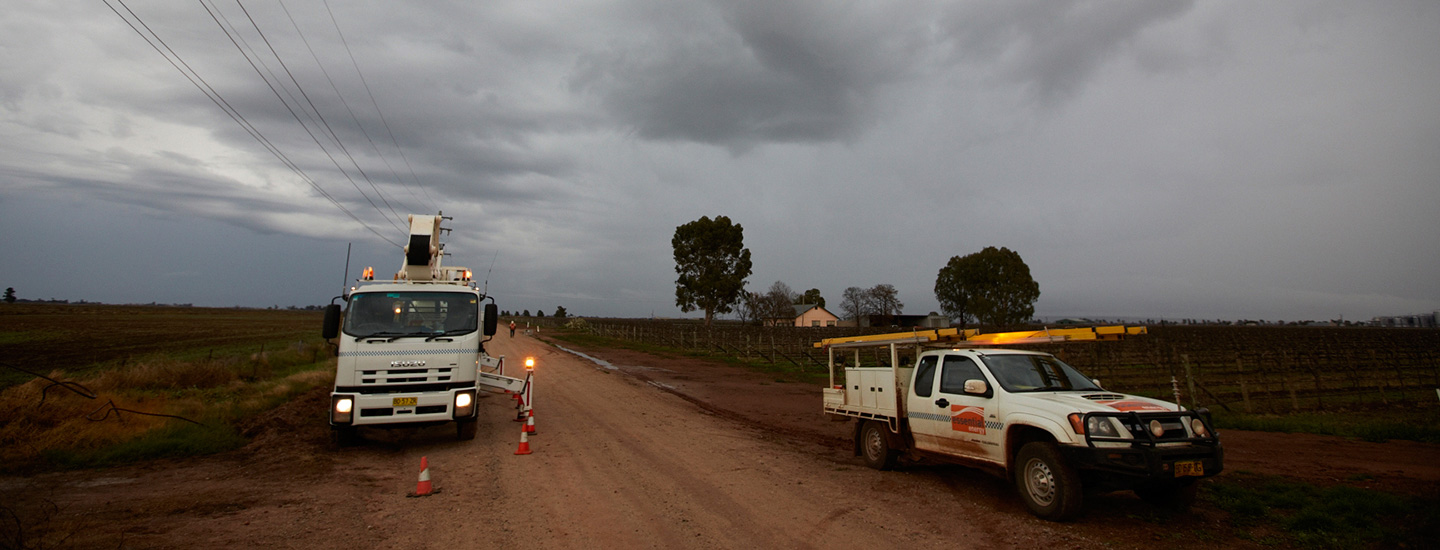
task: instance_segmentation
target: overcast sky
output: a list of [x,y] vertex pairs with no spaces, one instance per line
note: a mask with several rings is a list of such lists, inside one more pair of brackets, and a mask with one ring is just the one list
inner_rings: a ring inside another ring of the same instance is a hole
[[[755,264],[748,288],[762,292],[779,279],[797,291],[817,287],[833,306],[847,287],[893,284],[912,315],[938,310],[933,282],[949,258],[1003,245],[1020,253],[1040,286],[1037,316],[1317,320],[1440,311],[1440,1],[1209,2],[646,1],[328,2],[310,0],[185,2],[137,0],[85,2],[11,2],[0,14],[0,281],[23,298],[257,306],[322,304],[341,291],[348,243],[353,243],[349,279],[371,264],[383,275],[400,267],[406,213],[451,214],[448,263],[485,273],[500,308],[616,317],[676,316],[671,238],[677,225],[722,214],[741,224]],[[282,161],[176,69],[129,25],[151,31],[287,160]],[[271,88],[205,8],[230,25]]]

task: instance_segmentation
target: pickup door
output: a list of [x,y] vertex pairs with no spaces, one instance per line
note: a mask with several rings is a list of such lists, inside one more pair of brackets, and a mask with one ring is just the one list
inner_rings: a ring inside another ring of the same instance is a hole
[[[920,450],[1003,464],[1003,430],[996,420],[997,410],[993,380],[988,379],[974,359],[965,354],[925,355],[919,360],[912,389],[907,398],[907,408],[910,427],[915,439],[915,447]],[[983,380],[987,390],[981,395],[967,394],[964,390],[966,380]]]

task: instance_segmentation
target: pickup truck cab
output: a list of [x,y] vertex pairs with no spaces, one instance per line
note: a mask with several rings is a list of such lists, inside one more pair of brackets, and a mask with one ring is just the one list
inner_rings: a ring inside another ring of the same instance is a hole
[[[1065,520],[1081,512],[1085,492],[1132,490],[1149,502],[1182,509],[1193,499],[1195,480],[1220,473],[1223,467],[1223,451],[1206,411],[1188,411],[1172,403],[1105,390],[1101,385],[1050,354],[1032,351],[957,346],[927,350],[909,334],[910,341],[870,341],[857,344],[854,363],[845,363],[843,384],[833,383],[825,392],[825,412],[838,417],[860,419],[855,431],[855,450],[872,468],[893,469],[899,460],[952,462],[980,468],[1012,480],[1031,513],[1046,519]],[[889,346],[890,361],[872,365],[861,365],[859,347]],[[912,346],[913,363],[903,360],[900,351]],[[831,344],[832,364],[835,351],[844,351],[845,344]]]

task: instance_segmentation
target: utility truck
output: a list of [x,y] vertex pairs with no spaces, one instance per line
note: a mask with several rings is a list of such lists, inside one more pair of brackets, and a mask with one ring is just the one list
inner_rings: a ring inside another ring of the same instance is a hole
[[375,281],[373,268],[364,268],[361,278],[340,297],[346,304],[343,313],[339,304],[327,306],[323,335],[327,339],[338,339],[336,377],[330,404],[329,419],[338,443],[345,445],[357,439],[356,428],[362,426],[387,427],[455,422],[459,440],[471,440],[476,436],[477,400],[480,390],[528,392],[530,378],[518,379],[504,376],[503,357],[490,357],[484,347],[497,330],[498,310],[493,298],[484,294],[472,279],[472,271],[463,267],[443,267],[444,248],[440,241],[442,220],[449,216],[410,215],[409,243],[404,247],[404,262],[391,281]]
[[1060,522],[1081,512],[1084,494],[1131,489],[1146,501],[1183,511],[1193,500],[1196,480],[1222,472],[1224,454],[1207,410],[1191,410],[1163,401],[1110,391],[1049,353],[998,348],[1006,345],[1107,340],[1144,335],[1145,327],[1109,327],[982,334],[974,330],[945,329],[826,339],[814,345],[828,350],[831,385],[824,390],[824,412],[838,420],[857,419],[853,448],[868,466],[882,470],[894,468],[899,460],[955,463],[980,468],[1013,481],[1027,508],[1038,517]]

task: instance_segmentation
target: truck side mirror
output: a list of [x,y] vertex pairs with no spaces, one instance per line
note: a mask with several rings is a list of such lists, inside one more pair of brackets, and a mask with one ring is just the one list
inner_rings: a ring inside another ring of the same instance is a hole
[[484,311],[484,326],[483,334],[486,336],[492,336],[496,334],[498,325],[498,308],[496,304],[492,303],[486,303]]
[[964,393],[972,395],[986,395],[990,392],[987,384],[984,380],[974,379],[970,380],[966,380],[964,384]]
[[1099,388],[1103,389],[1103,387],[1101,384],[1100,380],[1097,378],[1091,380],[1094,385]]
[[341,317],[341,306],[338,304],[330,304],[325,308],[322,332],[322,337],[327,340],[335,338],[338,336]]

